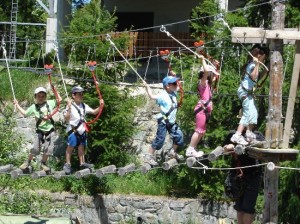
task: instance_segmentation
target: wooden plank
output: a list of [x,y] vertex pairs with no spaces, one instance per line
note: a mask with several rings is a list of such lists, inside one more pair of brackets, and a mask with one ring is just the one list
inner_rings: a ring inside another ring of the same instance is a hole
[[241,42],[243,38],[259,38],[261,41],[263,38],[268,39],[277,39],[296,40],[300,40],[300,31],[299,31],[295,28],[281,30],[275,29],[277,30],[266,30],[262,28],[244,27],[233,27],[232,30],[232,37],[237,38],[241,38]]
[[296,50],[294,60],[294,64],[290,89],[286,114],[285,124],[284,125],[284,130],[282,147],[284,148],[288,148],[289,144],[289,139],[291,131],[292,122],[293,118],[295,101],[296,100],[297,88],[299,80],[300,68],[300,42],[298,39],[296,42]]

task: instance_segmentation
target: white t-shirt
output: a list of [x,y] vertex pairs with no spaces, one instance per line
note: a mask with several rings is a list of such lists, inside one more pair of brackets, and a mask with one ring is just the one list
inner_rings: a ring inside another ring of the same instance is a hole
[[[83,103],[80,103],[80,105],[75,104],[77,103],[72,103],[71,105],[71,109],[69,123],[66,130],[68,133],[71,129],[72,131],[72,127],[78,127],[76,126],[80,123],[78,122],[82,122],[80,126],[77,129],[77,131],[80,135],[84,133],[85,129],[83,124],[85,120],[85,115],[87,114],[91,114],[93,111],[93,109],[86,104]],[[84,108],[83,109],[83,104],[84,104]],[[80,114],[79,112],[80,110]]]

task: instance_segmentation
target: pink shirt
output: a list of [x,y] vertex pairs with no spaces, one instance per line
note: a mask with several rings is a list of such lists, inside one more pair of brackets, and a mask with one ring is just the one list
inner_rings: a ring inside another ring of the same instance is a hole
[[[209,101],[212,97],[212,94],[211,89],[208,83],[208,81],[206,81],[206,85],[205,86],[200,83],[198,85],[198,92],[200,96],[200,101],[199,99],[198,104],[204,104]],[[211,111],[212,109],[212,102],[210,102],[207,106],[208,111]]]

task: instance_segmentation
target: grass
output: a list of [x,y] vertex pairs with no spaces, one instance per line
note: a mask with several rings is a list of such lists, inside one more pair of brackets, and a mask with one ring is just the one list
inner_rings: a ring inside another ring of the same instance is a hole
[[[31,104],[34,102],[34,96],[33,98],[34,89],[38,87],[39,86],[43,86],[45,87],[48,82],[48,77],[45,75],[38,75],[31,72],[22,71],[11,69],[10,72],[11,74],[12,84],[14,91],[16,99],[21,102],[21,101],[25,101]],[[11,101],[13,100],[13,96],[12,89],[7,69],[2,69],[0,72],[0,98],[5,101]]]

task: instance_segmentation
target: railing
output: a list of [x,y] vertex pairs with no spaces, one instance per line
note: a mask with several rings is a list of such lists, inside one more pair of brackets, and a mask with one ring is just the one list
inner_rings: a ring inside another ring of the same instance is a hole
[[[165,49],[177,51],[182,46],[175,41],[169,37],[165,33],[155,32],[130,32],[128,37],[130,37],[128,49],[128,57],[138,57],[143,56],[141,57],[149,56],[151,50],[153,51],[152,55],[157,54],[159,50],[165,50]],[[179,32],[181,33],[172,33],[172,36],[176,38],[185,45],[191,47],[195,41],[195,39],[191,37],[190,33]],[[112,39],[120,37],[123,33],[116,32],[111,34]]]

